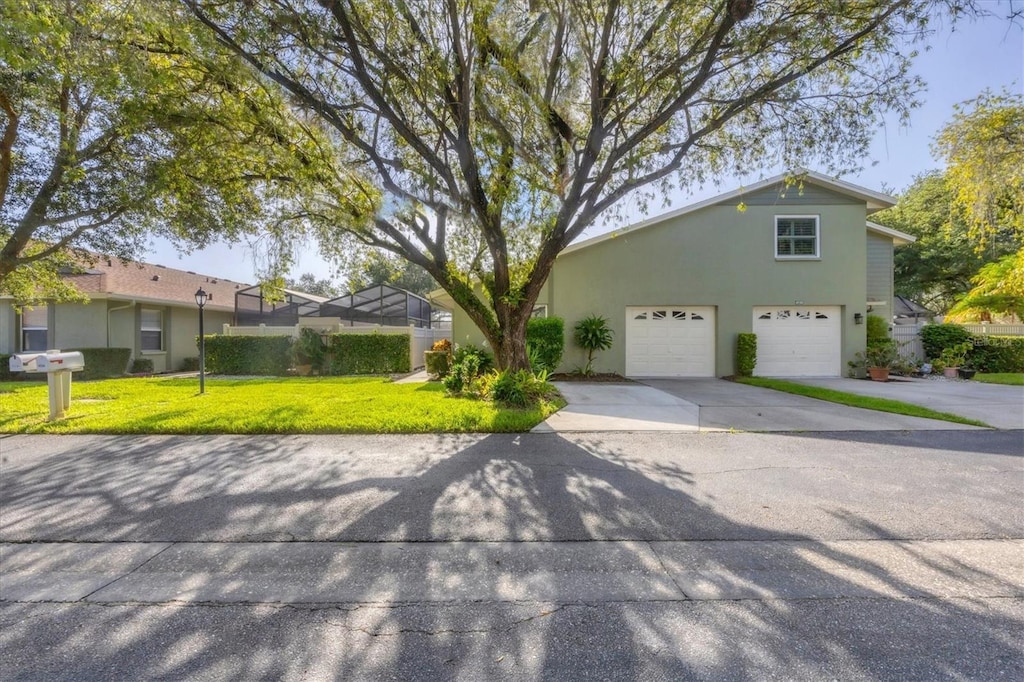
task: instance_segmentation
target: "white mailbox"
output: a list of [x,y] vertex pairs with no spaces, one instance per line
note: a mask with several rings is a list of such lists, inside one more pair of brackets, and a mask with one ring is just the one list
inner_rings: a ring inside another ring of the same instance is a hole
[[77,351],[65,352],[49,353],[37,356],[36,365],[38,372],[54,372],[62,370],[79,371],[84,370],[84,358],[82,353]]
[[39,358],[46,354],[43,353],[23,353],[11,355],[9,359],[9,370],[12,372],[17,372],[36,373],[40,372],[37,363]]
[[24,353],[11,356],[8,364],[11,372],[40,373],[47,374],[50,410],[49,419],[52,421],[63,417],[70,404],[72,372],[85,370],[83,353],[77,351],[63,352],[59,350],[49,350],[44,353]]

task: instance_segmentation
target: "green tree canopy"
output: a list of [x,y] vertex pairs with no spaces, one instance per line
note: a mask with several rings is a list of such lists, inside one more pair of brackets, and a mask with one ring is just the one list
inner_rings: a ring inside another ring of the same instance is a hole
[[352,263],[347,282],[350,291],[353,292],[372,285],[389,284],[424,297],[437,288],[437,284],[423,268],[400,257],[377,250],[369,250],[364,252]]
[[204,246],[213,239],[259,230],[278,237],[277,249],[288,248],[287,225],[306,219],[295,200],[326,175],[335,193],[351,185],[333,169],[334,150],[328,150],[315,126],[291,115],[279,88],[269,87],[233,54],[219,47],[208,31],[199,29],[180,4],[156,0],[5,0],[0,6],[0,216],[0,287],[24,300],[73,295],[58,277],[62,268],[74,267],[98,253],[127,259],[140,257],[149,233],[164,235],[185,249]]
[[967,221],[954,201],[954,191],[943,172],[933,171],[917,177],[899,197],[896,206],[875,214],[871,220],[918,237],[917,241],[897,248],[894,254],[894,276],[896,293],[914,300],[939,313],[944,313],[973,286],[972,279],[986,263],[1016,250],[1021,245],[1011,232],[1002,231],[992,236],[981,251],[970,235]]
[[1011,232],[1019,240],[1024,240],[1024,95],[1005,93],[1000,95],[984,92],[979,97],[957,106],[953,118],[936,137],[935,151],[947,165],[947,181],[953,189],[953,203],[961,211],[967,222],[969,235],[982,249],[988,240]]
[[364,171],[385,194],[370,225],[325,221],[324,249],[336,248],[342,230],[359,243],[392,252],[424,268],[483,331],[503,367],[526,368],[525,325],[558,253],[628,195],[638,192],[650,199],[679,185],[689,186],[765,165],[812,166],[838,173],[860,164],[879,118],[893,109],[905,115],[916,103],[920,84],[909,72],[913,42],[926,34],[929,19],[945,4],[926,0],[864,0],[857,2],[714,0],[698,3],[673,0],[338,0],[223,3],[219,0],[182,0],[219,38],[343,137]]
[[313,273],[303,273],[298,279],[285,278],[283,281],[284,288],[326,298],[333,298],[339,296],[344,292],[331,279],[327,278],[320,279]]

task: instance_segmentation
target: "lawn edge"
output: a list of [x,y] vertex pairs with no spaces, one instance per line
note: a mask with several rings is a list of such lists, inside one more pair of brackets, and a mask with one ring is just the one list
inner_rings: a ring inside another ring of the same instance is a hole
[[918,405],[890,399],[859,395],[822,387],[805,385],[780,379],[774,379],[762,377],[736,377],[735,381],[742,384],[774,390],[863,409],[950,422],[991,429],[995,428],[986,423],[951,413],[941,412]]

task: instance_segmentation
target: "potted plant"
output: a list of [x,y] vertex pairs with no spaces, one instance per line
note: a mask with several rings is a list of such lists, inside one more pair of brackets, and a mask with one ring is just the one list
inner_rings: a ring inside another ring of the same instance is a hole
[[326,355],[326,350],[320,334],[314,329],[306,327],[301,329],[299,337],[293,343],[291,347],[292,361],[296,371],[301,376],[307,376],[315,371],[319,373],[322,369]]
[[871,380],[883,382],[888,381],[891,368],[899,361],[898,344],[894,339],[886,339],[886,340],[874,343],[865,350],[865,363]]
[[942,364],[944,368],[942,373],[948,378],[956,378],[959,374],[959,369],[965,364],[967,355],[971,349],[972,346],[970,342],[963,342],[944,349],[941,354],[939,360]]

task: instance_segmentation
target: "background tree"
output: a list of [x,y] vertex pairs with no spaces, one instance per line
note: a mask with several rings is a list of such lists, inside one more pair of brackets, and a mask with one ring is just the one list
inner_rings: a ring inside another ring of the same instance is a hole
[[[526,368],[525,326],[557,254],[625,196],[638,191],[647,196],[765,165],[815,166],[838,173],[857,165],[866,153],[874,125],[891,109],[904,114],[915,105],[920,83],[908,73],[914,39],[924,36],[930,17],[941,5],[927,0],[865,0],[858,2],[719,0],[697,3],[668,0],[405,0],[283,0],[224,3],[219,0],[182,0],[221,40],[339,133],[386,196],[375,208],[372,225],[335,222],[357,242],[394,253],[424,268],[483,331],[503,367]],[[342,241],[335,235],[322,243],[329,250]]]
[[304,273],[297,279],[284,278],[284,288],[302,292],[330,299],[339,296],[344,293],[341,288],[335,284],[332,280],[327,278],[321,279],[317,278],[314,273]]
[[177,3],[128,0],[5,0],[0,6],[0,216],[0,286],[25,301],[43,297],[66,298],[75,294],[57,276],[62,269],[76,266],[96,253],[127,259],[140,257],[150,233],[169,237],[185,250],[203,246],[216,237],[230,238],[260,229],[279,236],[276,249],[287,249],[287,224],[305,219],[293,201],[311,186],[314,176],[331,175],[331,188],[348,187],[345,176],[334,173],[321,136],[313,126],[291,115],[278,88],[268,87],[233,54],[222,49]]
[[984,266],[972,279],[973,287],[951,310],[946,319],[953,322],[976,321],[986,319],[992,314],[1013,316],[1018,321],[1024,320],[1024,249]]
[[424,297],[437,288],[437,284],[423,268],[400,257],[377,250],[366,250],[351,265],[351,270],[347,280],[349,291],[353,292],[372,285],[389,284]]
[[916,301],[938,313],[944,313],[972,287],[972,279],[986,263],[1016,250],[1020,244],[1006,230],[993,235],[980,252],[975,241],[971,239],[967,222],[953,200],[954,193],[943,172],[933,171],[917,177],[899,197],[896,206],[875,214],[871,220],[918,237],[916,242],[899,247],[894,253],[894,276],[896,293]]
[[982,248],[989,239],[1011,234],[1019,241],[1024,241],[1024,95],[1007,93],[996,95],[986,91],[975,99],[956,106],[953,118],[937,136],[934,148],[937,154],[947,165],[947,179],[954,192],[953,202],[966,218],[970,236]]

